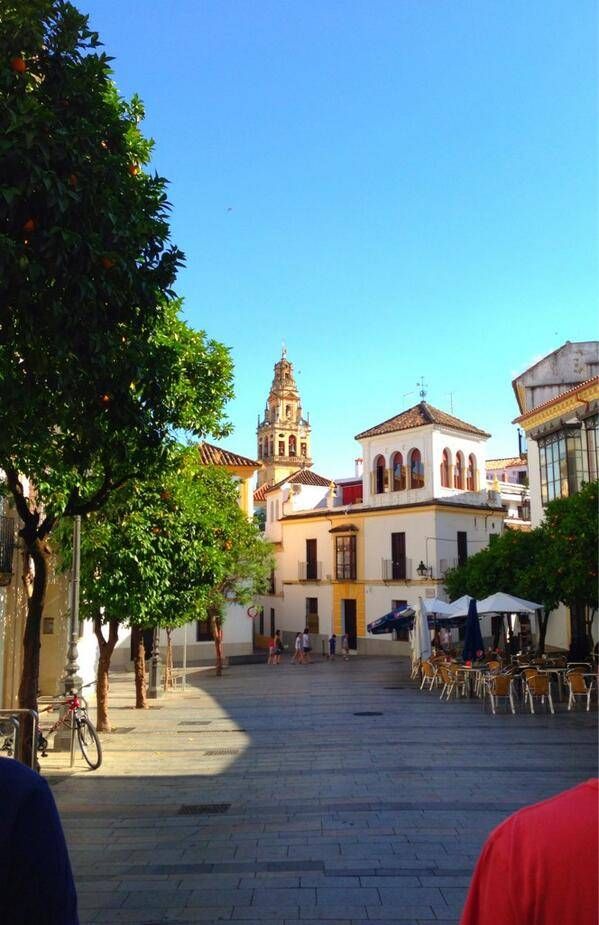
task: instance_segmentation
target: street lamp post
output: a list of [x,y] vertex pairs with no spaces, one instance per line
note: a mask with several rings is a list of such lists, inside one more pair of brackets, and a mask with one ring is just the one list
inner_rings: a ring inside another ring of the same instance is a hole
[[[73,525],[73,536],[70,613],[67,655],[64,673],[64,696],[68,696],[71,692],[80,690],[82,685],[82,679],[79,674],[78,656],[79,620],[80,563],[81,516],[75,514]],[[71,730],[66,724],[59,728],[54,737],[54,751],[64,751],[70,749]],[[67,708],[63,706],[61,710],[61,715]]]

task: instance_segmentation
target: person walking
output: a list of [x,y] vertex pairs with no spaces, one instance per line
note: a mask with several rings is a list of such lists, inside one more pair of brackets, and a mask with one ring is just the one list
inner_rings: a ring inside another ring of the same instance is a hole
[[300,664],[303,662],[302,645],[302,632],[297,632],[294,643],[294,654],[292,658],[292,663]]
[[302,645],[303,663],[310,663],[311,661],[310,657],[311,645],[310,640],[309,629],[307,626],[304,630],[302,637]]
[[276,637],[270,637],[269,642],[268,657],[267,664],[272,665],[270,664],[275,664],[275,657]]
[[280,664],[281,655],[283,654],[284,648],[281,636],[281,631],[277,630],[275,634],[274,641],[274,664]]
[[329,660],[334,660],[336,652],[336,634],[332,633],[328,640],[329,654]]
[[349,658],[349,651],[350,653],[349,644],[349,638],[346,632],[342,637],[342,643],[341,647],[342,649],[343,659],[347,661]]

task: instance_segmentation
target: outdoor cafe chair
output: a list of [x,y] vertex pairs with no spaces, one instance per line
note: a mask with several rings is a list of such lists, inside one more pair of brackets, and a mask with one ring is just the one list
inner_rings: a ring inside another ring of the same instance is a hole
[[528,669],[525,673],[525,701],[528,699],[531,711],[534,715],[534,698],[539,697],[543,705],[545,701],[547,699],[551,713],[555,713],[551,691],[550,681],[548,675],[543,673]]
[[584,675],[580,670],[569,671],[566,675],[566,680],[568,684],[569,691],[568,708],[569,712],[576,703],[576,698],[586,698],[586,707],[587,713],[590,709],[590,702],[593,685],[593,680],[586,681]]
[[513,691],[513,677],[509,674],[497,674],[488,676],[484,679],[484,690],[483,709],[485,708],[486,700],[486,695],[488,695],[491,705],[493,715],[496,715],[496,703],[502,698],[506,700],[506,709],[508,701],[513,715],[516,713]]
[[448,701],[449,700],[452,692],[456,686],[456,679],[454,674],[450,670],[448,665],[444,662],[439,664],[438,669],[438,675],[440,679],[440,683],[443,685],[439,699],[442,700],[445,695]]
[[454,663],[449,663],[447,667],[453,682],[452,691],[455,687],[456,693],[456,697],[460,691],[463,697],[466,695],[470,680],[469,670],[461,668],[460,666]]
[[422,690],[428,681],[430,691],[436,682],[436,675],[437,671],[434,665],[429,660],[423,661],[421,666],[422,672],[422,681],[419,689]]

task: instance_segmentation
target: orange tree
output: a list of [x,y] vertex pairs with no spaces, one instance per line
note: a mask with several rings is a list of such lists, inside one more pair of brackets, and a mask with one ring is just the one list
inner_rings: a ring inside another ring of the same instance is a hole
[[61,518],[100,509],[115,488],[141,473],[160,472],[175,428],[198,434],[223,432],[222,409],[231,392],[231,361],[227,350],[184,324],[172,287],[183,254],[169,242],[166,181],[147,169],[152,145],[139,131],[144,109],[138,99],[122,100],[110,78],[109,60],[85,17],[64,0],[0,0],[0,386],[0,468],[5,474],[4,487],[20,515],[23,546],[32,565],[19,700],[21,707],[36,708],[39,671],[40,628],[46,594],[50,533]]
[[[256,595],[266,591],[272,566],[271,548],[262,538],[258,529],[239,508],[237,486],[226,471],[201,465],[196,448],[177,448],[170,453],[170,465],[159,480],[132,481],[115,493],[102,509],[83,521],[81,552],[81,607],[83,615],[93,620],[101,652],[97,672],[97,726],[102,731],[111,731],[108,713],[108,671],[121,624],[137,630],[134,651],[136,667],[136,706],[146,706],[141,628],[156,627],[170,628],[195,620],[209,620],[216,647],[218,669],[221,663],[222,624],[226,601],[251,603]],[[66,565],[69,560],[69,533],[63,530],[63,556]]]

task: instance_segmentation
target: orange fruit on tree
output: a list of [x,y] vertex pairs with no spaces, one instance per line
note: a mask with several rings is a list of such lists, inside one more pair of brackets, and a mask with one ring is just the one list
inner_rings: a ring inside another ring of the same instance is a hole
[[102,259],[102,264],[105,269],[108,270],[114,267],[115,263],[114,260],[109,257],[105,256]]
[[27,65],[24,59],[20,56],[16,56],[10,59],[10,66],[13,71],[17,73],[23,73],[27,70]]
[[37,224],[36,220],[33,218],[29,218],[23,225],[23,230],[27,232],[31,232],[36,230]]
[[104,406],[106,406],[110,403],[111,399],[109,394],[107,393],[106,393],[101,396],[100,400],[100,404]]
[[76,174],[72,173],[73,174],[70,174],[68,178],[68,182],[71,187],[72,188],[76,188],[78,183],[78,179]]
[[131,175],[134,176],[138,174],[140,169],[138,165],[133,163],[129,165],[128,170]]

